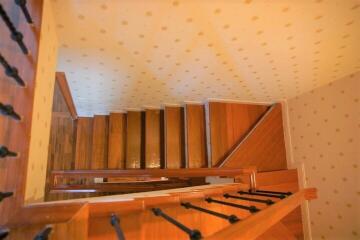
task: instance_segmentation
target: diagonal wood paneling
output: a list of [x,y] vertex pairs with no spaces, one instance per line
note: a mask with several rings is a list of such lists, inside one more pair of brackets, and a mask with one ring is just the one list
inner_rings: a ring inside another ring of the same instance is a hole
[[205,118],[205,110],[204,105],[194,104],[187,104],[185,108],[186,114],[186,145],[187,163],[189,168],[199,168],[207,166],[207,151],[206,141]]
[[166,168],[180,168],[185,166],[185,142],[184,129],[185,131],[184,122],[184,108],[180,107],[166,106],[164,111],[165,121],[165,156]]
[[108,169],[120,169],[125,167],[126,134],[126,113],[110,113],[109,120],[109,127],[108,160]]
[[245,104],[216,102],[209,102],[209,124],[210,132],[211,154],[211,159],[212,167],[223,161],[236,145],[251,129],[266,111],[268,107],[264,105]]
[[106,169],[107,167],[108,144],[108,116],[95,115],[93,119],[93,131],[92,146],[92,150],[91,169]]
[[234,168],[252,166],[256,166],[259,171],[268,171],[286,169],[287,167],[283,127],[281,104],[275,104],[269,112],[265,114],[263,119],[259,123],[257,127],[253,129],[249,136],[240,144],[226,160],[222,167]]

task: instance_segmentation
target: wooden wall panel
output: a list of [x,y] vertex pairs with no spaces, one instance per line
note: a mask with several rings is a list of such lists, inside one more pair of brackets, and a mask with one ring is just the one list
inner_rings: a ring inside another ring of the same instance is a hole
[[[49,143],[48,154],[47,175],[46,179],[45,196],[45,201],[57,200],[50,192],[49,186],[50,182],[50,175],[52,170],[70,170],[74,168],[75,163],[74,158],[76,150],[75,151],[76,131],[76,124],[73,120],[60,89],[59,84],[55,82],[53,99],[52,114]],[[67,198],[68,194],[64,193],[59,195],[60,198]]]
[[211,144],[211,160],[212,166],[217,166],[217,164],[221,163],[240,141],[252,128],[265,112],[268,108],[268,106],[262,105],[232,103],[210,102],[209,107],[210,140]]
[[166,168],[180,168],[185,166],[185,138],[184,133],[185,135],[184,116],[184,107],[176,107],[166,106],[164,111],[165,121],[164,120],[165,127],[164,125],[165,131],[165,162]]
[[287,167],[285,146],[281,104],[277,104],[265,115],[263,119],[250,135],[228,158],[222,167],[235,168],[239,168],[251,166],[256,166],[259,171],[269,171],[286,169]]
[[161,144],[163,143],[161,133],[161,115],[159,109],[149,109],[145,111],[145,168],[160,168],[162,159],[161,160],[162,155],[161,150]]
[[109,132],[108,155],[108,169],[121,169],[125,167],[126,134],[126,113],[111,113],[109,117]]
[[12,78],[6,76],[5,72],[1,68],[0,75],[0,102],[7,104],[11,104],[14,108],[22,117],[23,121],[19,122],[2,116],[0,119],[0,144],[5,146],[21,154],[16,158],[5,158],[0,160],[0,187],[1,191],[15,191],[14,197],[4,200],[0,205],[0,225],[4,224],[11,215],[23,204],[25,196],[26,178],[27,174],[31,127],[33,112],[33,108],[36,68],[38,60],[38,49],[40,36],[43,0],[30,0],[26,2],[34,22],[33,28],[24,20],[22,11],[12,0],[2,0],[1,3],[5,10],[16,27],[23,35],[23,39],[29,49],[30,55],[24,55],[17,44],[11,39],[8,28],[2,23],[0,26],[0,51],[3,57],[13,66],[19,70],[19,74],[23,79],[26,84],[26,88],[19,87]]
[[108,116],[95,115],[93,121],[93,131],[92,146],[92,150],[91,169],[106,169],[107,167],[108,139],[108,122],[109,124]]
[[196,168],[207,167],[207,154],[206,137],[205,114],[205,110],[204,105],[189,104],[185,106],[186,115],[186,131],[187,161],[188,167],[192,168]]
[[142,113],[138,111],[129,111],[127,114],[127,123],[126,146],[126,168],[140,168],[141,166],[142,152]]
[[75,169],[90,169],[90,165],[92,157],[92,142],[93,122],[93,118],[87,117],[81,117],[76,120],[77,122],[76,144],[75,161]]

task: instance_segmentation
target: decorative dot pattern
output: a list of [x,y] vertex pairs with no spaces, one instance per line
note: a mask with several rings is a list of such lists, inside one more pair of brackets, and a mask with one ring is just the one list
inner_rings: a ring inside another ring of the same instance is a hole
[[43,201],[45,186],[46,175],[48,155],[48,148],[50,133],[52,106],[54,87],[57,56],[58,45],[56,31],[56,27],[53,15],[51,2],[47,1],[44,1],[43,12],[43,18],[44,24],[41,25],[40,34],[39,53],[36,74],[32,123],[30,143],[29,158],[26,184],[25,197],[26,203],[31,203]]
[[89,116],[148,105],[158,106],[164,103],[180,103],[184,101],[203,101],[208,98],[236,99],[246,101],[274,101],[291,98],[360,70],[359,46],[360,38],[360,8],[357,0],[337,1],[333,0],[321,1],[258,1],[244,0],[240,1],[220,0],[203,1],[199,0],[168,1],[126,0],[117,1],[101,0],[86,1],[64,0],[53,0],[59,43],[59,59],[58,70],[66,72],[78,113],[84,116]]
[[359,220],[360,200],[360,186],[359,181],[360,171],[359,167],[360,161],[360,71],[346,77],[289,100],[289,111],[292,143],[294,160],[305,164],[306,186],[318,188],[320,198],[310,202],[310,216],[313,239],[359,239],[360,224]]

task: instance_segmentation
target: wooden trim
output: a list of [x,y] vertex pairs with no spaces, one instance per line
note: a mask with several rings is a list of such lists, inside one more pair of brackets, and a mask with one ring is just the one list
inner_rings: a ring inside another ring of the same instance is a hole
[[276,103],[269,108],[257,122],[254,126],[241,140],[231,152],[227,157],[217,164],[217,167],[223,167],[233,156],[238,150],[244,142],[248,139],[258,126],[262,124],[262,123],[276,106]]
[[73,100],[69,86],[64,72],[56,72],[56,81],[59,85],[61,92],[65,100],[67,106],[71,115],[74,120],[78,118],[78,116],[75,105],[73,101]]
[[314,188],[307,188],[309,189],[304,189],[294,194],[270,207],[267,208],[251,216],[245,220],[232,225],[226,228],[221,230],[209,237],[205,238],[206,240],[225,239],[255,239],[261,235],[269,229],[276,224],[283,218],[300,205],[306,200],[311,200],[317,198],[316,194],[317,190]]
[[7,226],[12,227],[27,225],[43,224],[47,224],[63,222],[67,222],[83,207],[86,202],[72,202],[68,203],[57,203],[41,204],[37,204],[29,206],[26,206],[22,208],[11,218],[7,224]]
[[109,169],[99,170],[56,170],[52,171],[52,175],[54,178],[61,177],[77,178],[96,177],[100,178],[131,177],[148,177],[152,178],[159,177],[173,177],[177,178],[188,177],[197,177],[216,176],[233,177],[238,176],[242,174],[250,174],[254,172],[254,168],[237,168],[233,169],[229,168],[193,168],[191,169],[127,169],[125,170],[121,169],[113,170]]

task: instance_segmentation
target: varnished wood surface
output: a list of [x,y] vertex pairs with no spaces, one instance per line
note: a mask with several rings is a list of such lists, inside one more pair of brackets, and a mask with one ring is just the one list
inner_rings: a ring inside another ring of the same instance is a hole
[[31,128],[35,82],[35,74],[38,57],[38,47],[42,13],[43,0],[31,0],[27,1],[28,8],[34,22],[34,27],[29,26],[25,20],[20,8],[11,0],[2,0],[1,3],[5,10],[16,27],[23,35],[23,40],[31,53],[27,56],[22,53],[16,42],[11,39],[9,30],[4,23],[0,24],[0,52],[9,63],[18,69],[20,75],[26,84],[26,88],[19,87],[12,78],[7,77],[1,66],[0,77],[0,100],[2,103],[11,104],[14,108],[22,117],[23,121],[19,122],[3,116],[0,117],[0,144],[6,146],[10,149],[21,154],[16,158],[5,158],[0,161],[0,190],[14,192],[14,196],[3,201],[0,205],[0,225],[7,221],[10,216],[23,204],[25,195],[25,185],[28,166],[28,158]]
[[[49,193],[50,176],[52,170],[70,169],[74,169],[74,165],[76,166],[76,161],[74,162],[75,151],[76,131],[76,122],[74,122],[72,118],[64,97],[59,86],[58,82],[55,82],[54,91],[52,114],[49,145],[48,153],[47,176],[46,183],[45,200],[50,201],[55,199]],[[61,196],[66,198],[66,193]]]
[[108,154],[108,169],[120,169],[125,167],[125,162],[126,140],[126,114],[122,113],[110,113],[109,120],[109,131]]
[[76,240],[87,240],[88,238],[89,213],[89,208],[88,204],[85,204],[78,210],[70,220],[64,223],[54,225],[53,231],[51,235],[51,240],[61,240],[65,239]]
[[239,222],[232,225],[214,234],[207,239],[233,239],[237,238],[242,239],[255,239],[260,236],[277,223],[284,217],[299,206],[306,200],[312,200],[313,198],[308,196],[312,196],[316,189],[303,189],[298,192],[255,214],[244,221]]
[[69,86],[67,81],[66,76],[64,72],[57,72],[56,75],[56,81],[59,86],[61,92],[65,100],[65,102],[73,119],[75,119],[78,117],[75,105],[73,101],[73,100]]
[[108,122],[109,124],[108,116],[96,115],[95,115],[93,119],[93,131],[92,150],[91,169],[106,169],[107,167],[108,143]]
[[185,166],[185,138],[184,133],[185,135],[184,116],[184,107],[178,107],[166,106],[164,111],[165,123],[165,164],[166,168],[180,168]]
[[161,149],[162,151],[161,144],[163,143],[162,138],[164,137],[160,134],[162,133],[160,125],[161,125],[161,115],[159,109],[147,109],[145,112],[145,168],[160,168],[162,160],[161,158],[162,156]]
[[76,144],[75,161],[75,169],[90,169],[90,165],[92,158],[92,150],[93,128],[93,118],[87,117],[80,117],[76,120],[77,122]]
[[252,128],[269,107],[263,105],[231,103],[217,102],[209,102],[208,106],[209,108],[209,124],[210,132],[211,154],[211,162],[212,166],[216,166],[219,162],[223,161],[226,157],[240,141]]
[[189,168],[196,168],[207,167],[207,154],[206,137],[205,114],[205,110],[204,105],[192,104],[187,104],[185,108],[186,122],[185,126],[186,136],[186,158],[187,164]]
[[191,168],[189,169],[130,169],[122,170],[124,169],[114,170],[109,169],[103,170],[66,170],[62,171],[60,170],[56,170],[52,172],[52,178],[59,177],[80,178],[87,177],[102,177],[106,178],[127,177],[148,177],[152,178],[161,177],[194,177],[217,176],[237,176],[243,174],[250,174],[255,170],[251,168]]
[[140,168],[141,166],[142,152],[142,120],[141,112],[135,111],[129,111],[127,114],[127,123],[126,146],[126,168]]
[[269,171],[287,169],[285,146],[281,104],[277,104],[270,109],[263,118],[248,136],[238,146],[225,160],[222,166],[230,168],[239,167],[256,166],[259,171]]

